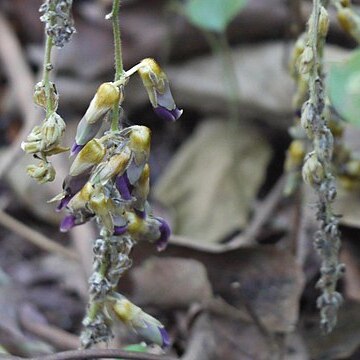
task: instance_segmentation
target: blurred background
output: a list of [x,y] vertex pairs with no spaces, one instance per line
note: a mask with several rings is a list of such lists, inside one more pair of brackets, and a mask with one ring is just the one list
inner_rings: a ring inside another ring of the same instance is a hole
[[[311,9],[311,1],[271,0],[226,1],[228,8],[221,16],[211,0],[206,11],[191,5],[194,1],[156,0],[123,0],[120,13],[124,66],[127,70],[147,56],[156,59],[168,75],[176,104],[185,111],[177,123],[166,123],[155,116],[139,78],[133,75],[126,89],[123,109],[125,125],[141,124],[152,129],[151,172],[151,202],[155,214],[162,216],[171,224],[173,232],[168,249],[159,255],[151,244],[138,243],[132,254],[133,266],[119,284],[119,291],[164,323],[171,337],[169,353],[187,360],[228,359],[360,359],[360,295],[359,192],[341,192],[337,210],[343,214],[342,222],[343,244],[341,256],[348,270],[339,284],[346,300],[340,311],[338,328],[326,338],[320,334],[315,284],[319,276],[319,259],[312,246],[312,235],[317,228],[311,191],[305,188],[288,197],[282,196],[286,180],[283,169],[287,149],[291,141],[288,129],[293,124],[296,111],[291,104],[295,88],[287,66],[294,41],[303,30]],[[47,201],[59,192],[70,165],[67,154],[53,159],[58,175],[53,183],[40,186],[26,175],[25,167],[34,160],[20,150],[20,144],[31,128],[42,121],[43,114],[32,102],[33,85],[40,79],[44,47],[44,30],[39,18],[40,0],[0,0],[0,307],[0,345],[5,353],[28,357],[76,348],[87,301],[87,278],[91,272],[92,244],[97,235],[94,224],[83,225],[66,234],[61,234],[57,229],[61,217]],[[65,144],[71,146],[77,125],[99,85],[113,78],[113,45],[111,23],[104,18],[111,8],[112,0],[75,0],[73,6],[76,34],[63,49],[54,51],[52,78],[59,93],[59,112],[67,124]],[[337,24],[334,12],[329,11],[331,22],[324,67],[347,58],[356,44]],[[112,346],[125,347],[142,341],[134,334],[119,326]],[[359,130],[347,124],[343,140],[354,150],[359,150]],[[160,353],[156,347],[140,345],[131,349]],[[353,1],[356,10],[360,1]]]

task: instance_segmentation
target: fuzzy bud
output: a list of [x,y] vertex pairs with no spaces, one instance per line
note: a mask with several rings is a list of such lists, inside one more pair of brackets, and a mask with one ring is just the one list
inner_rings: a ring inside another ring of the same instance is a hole
[[69,175],[74,176],[79,175],[89,169],[95,165],[99,164],[103,159],[106,153],[106,150],[103,144],[96,139],[92,139],[85,145],[76,157],[74,161],[71,166],[70,170]]
[[303,161],[305,154],[305,145],[303,141],[299,140],[293,140],[288,149],[285,164],[285,170],[288,172],[294,169],[295,168],[299,168],[303,162]]
[[75,140],[72,150],[72,153],[76,153],[89,141],[94,138],[101,128],[103,122],[99,120],[118,102],[122,102],[123,98],[123,94],[118,87],[113,84],[108,82],[100,85],[85,114],[78,124]]
[[302,171],[302,175],[305,183],[310,184],[308,185],[314,186],[318,185],[321,183],[325,176],[325,172],[323,167],[319,160],[317,158],[316,154],[312,152],[313,153],[310,153],[306,156]]
[[28,175],[33,178],[41,184],[49,182],[52,182],[55,178],[56,173],[54,168],[51,163],[43,161],[36,165],[29,165],[26,170]]
[[329,26],[329,16],[327,10],[322,6],[321,6],[319,18],[319,26],[318,24],[319,29],[318,31],[320,36],[324,38],[325,38],[328,32]]
[[299,69],[299,71],[301,74],[305,74],[309,73],[314,65],[314,55],[313,50],[310,46],[306,46],[300,58]]
[[66,126],[64,121],[61,116],[54,112],[50,116],[43,124],[41,129],[42,133],[41,144],[41,149],[45,150],[49,149],[55,145],[59,144],[60,140],[64,133]]
[[172,95],[171,92],[168,79],[166,75],[154,59],[146,58],[141,61],[139,65],[140,65],[138,72],[141,78],[155,112],[160,118],[171,121],[177,120],[181,115],[183,111],[177,108]]
[[98,171],[94,174],[91,180],[93,182],[99,182],[104,185],[111,179],[118,175],[122,175],[125,171],[128,165],[131,158],[131,152],[127,146],[121,153],[113,155],[104,163],[99,165],[100,167]]
[[167,333],[164,327],[158,320],[146,313],[139,307],[135,305],[124,297],[120,296],[110,305],[115,314],[118,319],[131,328],[135,331],[147,341],[157,344],[162,347],[166,347],[169,346],[169,338]]
[[[45,86],[43,82],[39,82],[35,85],[34,89],[34,93],[33,97],[35,104],[45,109],[47,108],[47,99],[45,90]],[[58,107],[58,101],[59,97],[55,86],[51,81],[50,83],[50,99],[52,106],[52,107],[55,111]]]

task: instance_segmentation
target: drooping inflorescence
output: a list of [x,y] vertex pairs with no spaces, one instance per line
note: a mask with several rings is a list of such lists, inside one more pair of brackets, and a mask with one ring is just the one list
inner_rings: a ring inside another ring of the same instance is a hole
[[76,225],[80,225],[94,219],[100,228],[100,237],[94,242],[94,271],[89,281],[90,297],[88,312],[84,320],[84,330],[81,337],[82,346],[86,348],[100,341],[108,341],[111,336],[111,324],[113,318],[118,319],[135,330],[147,340],[165,346],[169,343],[168,336],[162,324],[118,293],[116,287],[121,276],[131,265],[129,254],[135,242],[148,241],[154,243],[159,251],[165,249],[170,233],[170,228],[163,218],[155,217],[147,200],[149,191],[150,168],[148,163],[150,151],[151,133],[148,127],[135,125],[116,130],[109,129],[110,124],[107,120],[107,114],[113,109],[114,103],[122,104],[124,97],[123,93],[130,76],[137,71],[141,76],[155,111],[161,118],[173,121],[179,118],[182,112],[176,106],[169,88],[169,83],[165,74],[153,59],[145,59],[127,72],[120,81],[104,83],[100,85],[87,110],[78,125],[74,143],[71,150],[74,159],[63,185],[63,191],[52,200],[59,201],[58,210],[66,209],[68,213],[64,218],[60,227],[61,231],[67,231]]
[[[91,221],[96,222],[100,230],[99,238],[94,241],[93,248],[94,257],[93,272],[89,280],[89,302],[86,316],[83,321],[83,331],[81,335],[81,346],[87,348],[98,342],[108,342],[112,335],[112,323],[116,319],[135,331],[147,341],[165,347],[169,345],[169,337],[163,325],[156,319],[131,302],[117,291],[119,279],[132,263],[129,255],[135,243],[145,241],[154,243],[158,251],[164,250],[170,236],[170,229],[165,220],[154,215],[148,201],[150,186],[150,173],[149,160],[151,140],[151,132],[148,127],[135,125],[123,128],[120,120],[119,109],[124,100],[124,89],[131,75],[138,73],[141,78],[155,112],[160,118],[171,121],[177,120],[183,112],[177,108],[170,90],[168,78],[155,60],[148,58],[143,60],[128,71],[124,71],[122,67],[120,35],[118,16],[120,1],[114,0],[112,13],[105,18],[113,20],[116,74],[114,82],[106,82],[100,85],[78,125],[76,135],[71,150],[73,160],[68,174],[63,183],[63,191],[49,202],[58,201],[57,211],[65,209],[67,213],[60,225],[60,230],[65,232],[76,226]],[[41,183],[52,181],[55,177],[55,171],[48,159],[49,156],[70,150],[60,145],[65,129],[65,123],[57,111],[59,98],[54,84],[50,81],[51,63],[51,51],[53,46],[63,47],[75,31],[71,14],[72,0],[45,0],[40,10],[43,14],[40,19],[45,23],[46,43],[43,72],[43,78],[35,87],[34,102],[46,110],[45,119],[41,125],[36,125],[21,146],[23,150],[41,161],[38,165],[30,165],[27,169],[28,174]]]

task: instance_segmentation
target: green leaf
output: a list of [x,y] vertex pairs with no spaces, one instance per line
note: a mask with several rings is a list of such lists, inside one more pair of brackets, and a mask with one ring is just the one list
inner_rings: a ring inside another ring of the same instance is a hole
[[[123,350],[131,352],[137,352],[146,353],[148,350],[146,344],[142,342],[143,343],[136,344],[132,344],[124,347]],[[120,359],[117,360],[125,360],[120,358]]]
[[355,125],[360,126],[360,50],[356,50],[350,58],[350,59],[343,63],[334,65],[330,68],[328,80],[328,94],[332,104],[344,120],[354,124]]
[[225,32],[227,26],[246,4],[248,0],[187,0],[185,7],[185,14],[190,22],[194,25],[199,27],[204,30],[218,32],[218,33]]

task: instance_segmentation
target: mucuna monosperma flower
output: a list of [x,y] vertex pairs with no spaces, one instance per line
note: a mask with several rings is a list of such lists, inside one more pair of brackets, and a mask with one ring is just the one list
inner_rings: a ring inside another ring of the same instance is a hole
[[[117,318],[133,329],[146,340],[164,347],[169,345],[169,336],[161,323],[115,291],[119,278],[132,264],[128,256],[133,243],[144,241],[155,243],[159,251],[164,250],[170,236],[170,228],[164,219],[154,216],[147,200],[149,193],[150,168],[148,163],[150,151],[151,132],[148,127],[135,125],[118,130],[107,130],[104,124],[107,113],[117,104],[121,105],[124,99],[123,92],[129,77],[135,72],[139,72],[156,113],[161,117],[172,121],[178,119],[182,112],[176,106],[171,94],[167,77],[153,59],[145,59],[127,72],[119,82],[101,84],[78,126],[75,141],[71,150],[75,156],[68,175],[64,180],[62,192],[51,201],[60,201],[57,210],[66,209],[68,213],[63,220],[60,227],[64,233],[73,227],[95,219],[101,228],[101,238],[96,240],[94,247],[95,262],[93,275],[90,279],[90,303],[99,300],[101,312],[95,318],[88,315],[83,322],[85,329],[82,336],[82,343],[84,347],[90,346],[94,339],[102,334],[104,339],[112,332],[99,325],[99,319],[106,318],[109,311],[115,314]],[[105,260],[107,264],[108,271],[106,275],[100,274],[98,270]],[[113,244],[114,248],[108,248],[109,244]]]

